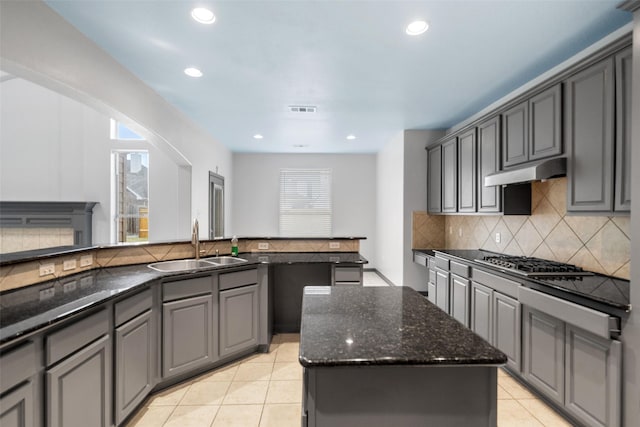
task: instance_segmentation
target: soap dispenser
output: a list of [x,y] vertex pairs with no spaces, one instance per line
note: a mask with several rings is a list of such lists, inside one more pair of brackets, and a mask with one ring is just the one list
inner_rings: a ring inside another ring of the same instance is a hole
[[238,240],[236,236],[234,235],[231,240],[231,256],[235,256],[234,257],[238,256]]

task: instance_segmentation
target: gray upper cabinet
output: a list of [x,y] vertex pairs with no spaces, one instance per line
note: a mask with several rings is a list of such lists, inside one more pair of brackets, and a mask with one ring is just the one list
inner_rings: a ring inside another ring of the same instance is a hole
[[458,212],[476,212],[476,182],[477,178],[476,165],[476,129],[474,128],[460,135],[458,139],[458,163],[457,167],[458,175]]
[[503,148],[502,152],[503,158],[503,166],[508,167],[523,163],[528,161],[528,149],[529,145],[528,140],[529,136],[528,127],[528,101],[524,101],[506,111],[502,115],[502,124],[503,130],[502,134],[503,142]]
[[440,145],[437,146],[428,150],[428,160],[427,205],[428,212],[433,213],[438,213],[442,212],[442,150]]
[[615,202],[614,211],[626,212],[630,211],[631,203],[631,132],[632,117],[631,114],[632,109],[631,104],[632,58],[632,49],[628,48],[615,56],[616,78],[616,162],[615,189]]
[[478,126],[478,134],[477,165],[478,169],[477,198],[478,212],[501,212],[501,195],[500,186],[484,186],[484,178],[490,174],[500,170],[501,154],[501,141],[500,116],[497,116],[484,122]]
[[220,299],[219,324],[220,332],[219,336],[220,340],[220,356],[222,357],[255,347],[258,343],[259,325],[259,287],[256,283],[255,285],[245,286],[233,289],[225,290],[220,292]]
[[567,196],[567,211],[607,212],[613,210],[614,172],[614,73],[614,58],[608,58],[568,78],[565,83],[565,139],[568,154],[567,175],[568,179]]
[[561,84],[558,84],[530,98],[528,107],[529,119],[529,147],[528,160],[536,160],[562,154],[562,143],[561,120],[562,116],[561,105]]
[[458,153],[457,138],[455,137],[442,143],[442,200],[442,212],[458,212],[458,207],[457,203],[458,201],[457,192],[458,188],[457,181],[457,171]]

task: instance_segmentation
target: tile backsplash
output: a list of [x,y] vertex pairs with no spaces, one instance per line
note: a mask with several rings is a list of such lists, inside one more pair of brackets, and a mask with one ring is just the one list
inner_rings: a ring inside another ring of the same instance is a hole
[[44,227],[42,228],[0,228],[0,254],[63,246],[70,246],[74,244],[74,228],[54,228]]
[[[453,249],[484,249],[507,254],[531,256],[578,265],[588,270],[626,279],[630,278],[630,216],[574,216],[566,214],[566,197],[567,181],[565,177],[542,182],[535,182],[532,186],[532,216],[504,216],[458,215],[444,216],[444,248]],[[436,231],[425,228],[421,230],[414,230],[414,236]],[[439,246],[422,246],[414,244],[414,248],[436,248]],[[500,241],[496,242],[496,233],[500,233]]]

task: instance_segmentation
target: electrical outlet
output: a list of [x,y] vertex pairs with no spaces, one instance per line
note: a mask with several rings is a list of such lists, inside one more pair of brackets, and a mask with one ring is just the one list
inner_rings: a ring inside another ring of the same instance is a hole
[[51,263],[47,264],[44,264],[40,265],[39,270],[39,274],[42,278],[42,276],[51,275],[55,273],[55,264]]
[[85,267],[93,264],[93,256],[91,255],[82,255],[80,259],[80,265],[81,267]]
[[268,250],[269,248],[269,243],[267,242],[262,242],[258,243],[258,249],[261,250]]
[[76,290],[77,286],[77,282],[75,280],[64,284],[63,287],[63,292],[66,293]]
[[496,243],[500,243],[501,241],[501,233],[497,232],[496,234],[495,232],[495,241]]
[[39,295],[39,297],[40,301],[51,298],[55,295],[55,288],[53,287],[51,287],[46,289],[40,290]]
[[329,248],[332,249],[339,249],[340,247],[340,242],[329,242]]
[[66,271],[75,269],[77,265],[77,263],[75,259],[71,259],[69,260],[65,260],[63,263],[63,271]]

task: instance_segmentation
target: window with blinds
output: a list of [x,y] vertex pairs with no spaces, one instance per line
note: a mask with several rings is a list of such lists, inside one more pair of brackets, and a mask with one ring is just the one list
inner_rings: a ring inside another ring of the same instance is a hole
[[330,237],[332,228],[331,179],[332,169],[280,169],[280,204],[279,227],[281,236],[292,237]]

